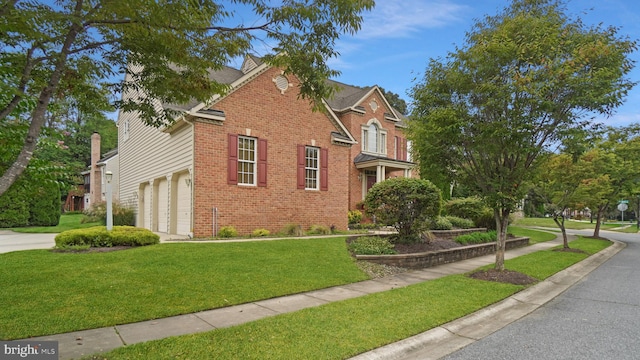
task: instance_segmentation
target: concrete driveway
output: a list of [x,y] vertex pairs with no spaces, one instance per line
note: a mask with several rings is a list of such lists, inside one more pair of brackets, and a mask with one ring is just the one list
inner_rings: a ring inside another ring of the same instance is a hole
[[54,239],[57,234],[53,233],[38,234],[24,233],[19,233],[7,230],[0,230],[0,253],[4,253],[21,250],[42,249],[48,249],[54,247],[55,243]]

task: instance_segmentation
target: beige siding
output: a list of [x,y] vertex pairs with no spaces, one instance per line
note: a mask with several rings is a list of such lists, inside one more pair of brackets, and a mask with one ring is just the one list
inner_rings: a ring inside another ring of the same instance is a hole
[[[143,208],[148,204],[152,207],[159,202],[155,200],[148,203],[147,189],[144,184],[152,183],[157,186],[161,180],[167,181],[172,175],[185,172],[190,173],[193,168],[192,126],[188,124],[170,134],[153,127],[145,125],[134,113],[126,113],[120,112],[118,119],[119,168],[119,193],[121,202],[131,204],[137,213],[141,210],[145,213],[138,217],[138,226],[158,229],[160,224],[156,222],[149,224],[148,219],[154,222],[160,213],[169,214],[171,203],[165,209]],[[159,231],[165,232],[168,230],[168,216],[164,223],[164,231],[161,226]],[[168,189],[163,199],[168,202]],[[156,194],[151,190],[151,197]]]

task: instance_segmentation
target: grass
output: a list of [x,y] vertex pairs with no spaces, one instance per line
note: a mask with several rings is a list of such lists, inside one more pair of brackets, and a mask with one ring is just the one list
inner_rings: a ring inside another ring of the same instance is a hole
[[30,337],[153,319],[232,305],[365,280],[367,276],[358,269],[346,249],[345,237],[307,240],[297,239],[263,242],[212,244],[164,244],[104,253],[57,253],[46,250],[33,250],[0,254],[0,303],[3,307],[0,317],[0,339],[4,340]]
[[[514,225],[519,226],[532,226],[547,227],[557,229],[560,231],[558,227],[555,223],[552,218],[520,218],[514,222]],[[595,221],[594,223],[579,221],[569,220],[565,220],[565,227],[568,229],[574,229],[578,230],[589,229],[595,229]],[[601,229],[605,230],[609,230],[617,228],[628,224],[612,223],[605,223],[601,225]]]
[[554,233],[548,233],[550,232],[519,227],[517,226],[509,226],[508,233],[512,234],[519,237],[530,237],[530,245],[542,242],[550,241],[556,238],[557,235]]
[[[89,357],[95,359],[126,359],[145,358],[164,359],[187,358],[195,359],[208,358],[215,354],[215,359],[283,359],[288,358],[309,359],[313,358],[336,359],[347,358],[371,349],[423,332],[497,302],[522,289],[522,286],[475,280],[459,274],[406,287],[272,317],[234,327],[196,334],[169,338],[137,344],[117,349],[108,353]],[[507,268],[543,279],[587,257],[589,255],[564,252],[542,251],[506,261]],[[593,253],[611,244],[606,241],[582,238],[571,243],[572,247]]]
[[57,226],[39,227],[28,227],[12,228],[11,230],[16,232],[25,233],[58,233],[69,230],[75,229],[92,227],[102,225],[98,222],[88,223],[81,223],[81,221],[84,216],[83,214],[66,214],[61,216],[59,224]]

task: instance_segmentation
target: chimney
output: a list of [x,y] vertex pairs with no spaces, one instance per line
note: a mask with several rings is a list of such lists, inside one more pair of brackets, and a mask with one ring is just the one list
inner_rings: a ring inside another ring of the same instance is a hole
[[90,184],[90,206],[98,203],[102,201],[102,197],[101,180],[102,182],[101,169],[96,165],[100,159],[100,148],[101,138],[98,132],[94,132],[91,137],[91,157]]

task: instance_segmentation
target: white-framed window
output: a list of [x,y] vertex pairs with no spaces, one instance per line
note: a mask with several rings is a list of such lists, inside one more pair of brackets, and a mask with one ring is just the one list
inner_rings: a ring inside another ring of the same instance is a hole
[[319,153],[319,148],[307,146],[305,148],[305,189],[310,190],[319,190],[319,174],[320,170]]
[[239,136],[238,139],[238,185],[256,185],[256,139],[254,138]]
[[362,130],[362,151],[377,154],[381,154],[385,155],[387,153],[386,149],[387,133],[384,129],[380,127],[378,122],[372,119],[367,125],[363,125]]

